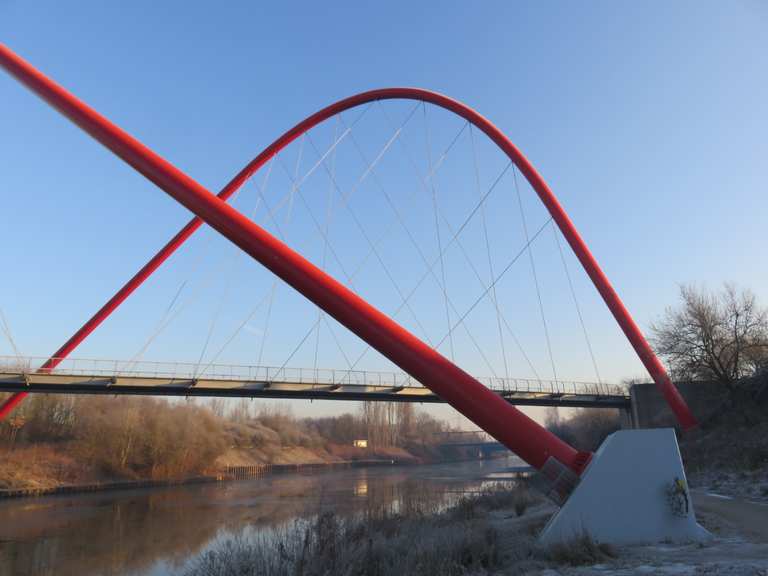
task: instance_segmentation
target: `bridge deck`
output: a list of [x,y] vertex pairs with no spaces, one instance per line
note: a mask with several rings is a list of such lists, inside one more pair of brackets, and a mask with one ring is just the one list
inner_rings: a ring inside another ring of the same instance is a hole
[[[13,392],[89,394],[240,397],[294,399],[439,403],[445,402],[424,386],[356,383],[350,384],[216,378],[152,377],[127,375],[35,373],[14,371],[0,368],[0,391]],[[629,408],[629,396],[617,390],[591,392],[576,390],[571,391],[517,390],[506,387],[499,389],[489,387],[514,405],[580,407]]]

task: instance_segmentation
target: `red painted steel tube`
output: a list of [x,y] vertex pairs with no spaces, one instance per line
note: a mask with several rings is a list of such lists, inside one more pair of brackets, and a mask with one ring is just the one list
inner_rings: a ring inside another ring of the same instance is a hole
[[437,394],[533,466],[541,468],[551,456],[580,473],[589,458],[555,436],[362,299],[166,161],[4,47],[0,47],[0,63],[13,75],[97,140],[234,243]]
[[27,396],[27,393],[15,393],[6,400],[0,407],[0,421],[2,420],[15,409],[18,404]]

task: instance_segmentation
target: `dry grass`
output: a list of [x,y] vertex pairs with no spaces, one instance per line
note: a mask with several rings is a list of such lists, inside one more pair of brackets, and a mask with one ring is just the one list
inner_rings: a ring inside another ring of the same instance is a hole
[[11,450],[4,450],[0,452],[0,489],[49,489],[66,483],[87,482],[93,480],[75,459],[48,445],[38,445],[30,447],[21,447]]
[[559,564],[575,566],[591,565],[613,559],[617,556],[617,552],[613,546],[595,541],[588,533],[584,532],[579,536],[568,542],[555,544],[549,548],[540,552],[544,558]]
[[518,517],[523,516],[529,507],[543,500],[541,496],[528,490],[526,483],[512,483],[505,485],[497,485],[496,487],[487,489],[479,495],[464,496],[448,513],[455,519],[468,519],[481,517],[492,511],[502,509],[512,509]]

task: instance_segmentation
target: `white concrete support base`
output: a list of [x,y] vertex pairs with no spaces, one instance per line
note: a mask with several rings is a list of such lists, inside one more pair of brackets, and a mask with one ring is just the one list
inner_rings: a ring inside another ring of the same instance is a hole
[[635,544],[668,541],[674,542],[702,540],[712,536],[696,522],[690,495],[687,499],[675,490],[676,478],[687,483],[674,429],[647,429],[643,430],[621,430],[609,436],[595,454],[578,484],[564,505],[545,527],[538,540],[544,545],[567,541],[587,533],[596,541],[617,544]]

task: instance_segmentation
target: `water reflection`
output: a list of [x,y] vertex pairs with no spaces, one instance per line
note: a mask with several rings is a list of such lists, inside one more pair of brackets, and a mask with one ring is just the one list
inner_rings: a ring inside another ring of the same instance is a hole
[[365,477],[359,478],[355,486],[354,495],[358,497],[363,497],[367,496],[368,492],[368,485],[367,476],[363,476]]
[[427,513],[451,504],[466,490],[478,490],[487,475],[514,464],[508,460],[434,466],[354,469],[305,475],[275,475],[251,481],[81,495],[0,501],[0,576],[29,574],[42,575],[107,575],[128,574],[162,576],[176,572],[189,558],[197,554],[225,533],[255,534],[277,529],[293,520],[310,518],[326,510],[333,510],[342,515],[376,515],[419,512]]

